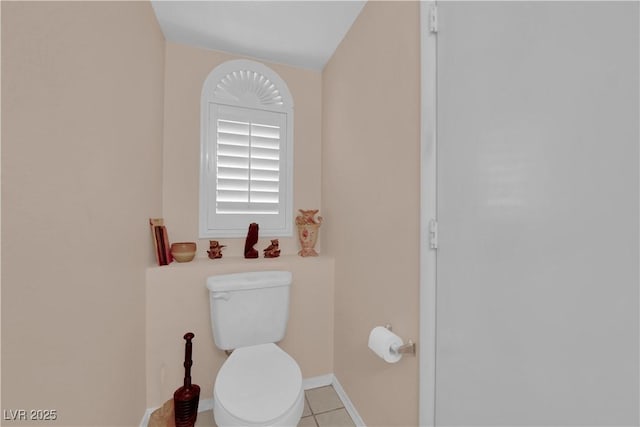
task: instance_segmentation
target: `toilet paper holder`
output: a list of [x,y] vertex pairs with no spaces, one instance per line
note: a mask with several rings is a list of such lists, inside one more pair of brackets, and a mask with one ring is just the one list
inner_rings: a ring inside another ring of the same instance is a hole
[[[411,340],[408,341],[408,342],[397,347],[392,347],[392,350],[400,354],[410,354],[415,356],[416,352],[416,348],[415,343]],[[392,331],[392,325],[388,323],[383,326],[390,331]]]

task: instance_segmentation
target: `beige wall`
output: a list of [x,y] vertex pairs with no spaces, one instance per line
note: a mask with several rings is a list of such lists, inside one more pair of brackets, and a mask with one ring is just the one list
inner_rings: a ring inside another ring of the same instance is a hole
[[137,426],[145,409],[145,269],[153,260],[147,218],[161,214],[163,83],[164,40],[148,2],[2,2],[2,409],[55,409],[59,413],[57,423],[36,421],[36,425],[86,426],[90,425]]
[[246,260],[242,258],[225,258],[217,260],[201,259],[188,263],[149,268],[147,272],[147,364],[147,407],[156,407],[172,397],[173,392],[182,384],[184,373],[182,365],[184,358],[184,333],[190,331],[194,333],[192,378],[201,388],[201,399],[213,399],[213,385],[217,372],[226,358],[225,353],[214,346],[210,317],[209,293],[205,286],[206,278],[211,275],[262,270],[283,270],[293,272],[293,283],[291,289],[290,316],[285,337],[279,345],[297,361],[302,371],[303,379],[333,373],[333,317],[334,291],[333,287],[334,261],[329,257],[300,258],[297,254],[273,259]]
[[[326,256],[311,260],[285,256],[270,263],[232,258],[241,254],[244,239],[225,239],[225,260],[206,260],[207,239],[198,240],[200,259],[191,264],[147,268],[153,260],[146,218],[164,215],[171,241],[197,240],[198,203],[199,109],[201,84],[215,65],[238,56],[164,42],[148,2],[54,2],[34,3],[2,2],[2,408],[56,408],[60,425],[137,425],[145,408],[159,404],[181,383],[182,333],[191,328],[196,334],[194,376],[203,388],[203,397],[210,397],[214,375],[224,357],[212,345],[204,277],[211,274],[245,270],[284,268],[294,271],[291,322],[282,346],[298,360],[306,378],[334,371],[368,425],[417,425],[418,359],[407,357],[396,365],[386,365],[366,348],[370,328],[389,321],[403,338],[418,337],[419,25],[418,3],[369,3],[322,74],[268,63],[288,84],[295,102],[294,208],[320,208],[326,220],[320,233]],[[298,251],[295,237],[280,239],[284,255]],[[256,247],[267,247],[268,235]],[[187,298],[198,299],[192,307]]]
[[386,364],[367,348],[368,335],[372,327],[390,322],[395,332],[406,339],[418,337],[419,253],[420,99],[419,4],[415,2],[369,2],[326,67],[323,73],[323,92],[322,203],[326,218],[324,247],[326,252],[335,257],[335,311],[334,372],[368,426],[409,426],[418,424],[418,362],[416,357],[406,357],[397,364]]
[[[198,241],[198,257],[207,257],[208,239],[198,239],[198,227],[200,144],[200,98],[203,83],[210,72],[221,63],[241,57],[220,52],[171,43],[167,43],[166,53],[164,137],[163,204],[163,212],[169,235],[170,241]],[[320,208],[321,192],[321,107],[322,103],[321,74],[317,72],[266,62],[287,84],[294,100],[294,210]],[[243,256],[244,238],[238,239],[220,238],[221,243],[228,245],[223,252],[227,256]],[[294,254],[298,249],[297,238],[280,238],[280,247],[283,254]],[[261,250],[269,245],[269,236],[262,236],[255,248]]]

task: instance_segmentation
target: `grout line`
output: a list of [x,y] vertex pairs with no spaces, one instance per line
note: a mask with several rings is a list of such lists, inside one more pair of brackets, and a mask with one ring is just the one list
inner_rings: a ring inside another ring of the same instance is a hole
[[314,422],[314,425],[317,427],[319,427],[318,421],[317,420],[313,414],[311,415],[309,415],[305,417],[300,418],[302,419],[307,418],[312,418]]
[[333,391],[338,397],[343,404],[342,406],[328,410],[317,412],[315,412],[309,403],[309,400],[305,392],[305,398],[311,412],[311,417],[313,417],[316,427],[321,427],[317,418],[317,415],[321,415],[342,410],[344,410],[351,421],[354,425],[357,425],[356,421],[353,418],[351,414],[344,404],[343,400],[333,384],[325,386],[315,387],[314,389],[330,387]]
[[305,402],[306,405],[309,409],[310,413],[311,414],[307,416],[313,416],[313,410],[310,405],[308,399],[306,392],[306,390],[304,394]]
[[315,413],[314,411],[313,414],[314,416],[317,415],[325,414],[331,412],[337,411],[341,409],[347,409],[343,406],[341,407],[340,407],[324,411]]

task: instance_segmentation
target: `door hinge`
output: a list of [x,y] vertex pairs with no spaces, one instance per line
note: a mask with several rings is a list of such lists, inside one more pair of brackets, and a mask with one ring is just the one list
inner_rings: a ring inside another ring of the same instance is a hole
[[437,33],[438,31],[438,18],[437,7],[436,5],[432,5],[430,9],[429,18],[429,31],[432,33]]
[[429,245],[431,249],[437,249],[438,247],[438,224],[436,220],[432,218],[429,222]]

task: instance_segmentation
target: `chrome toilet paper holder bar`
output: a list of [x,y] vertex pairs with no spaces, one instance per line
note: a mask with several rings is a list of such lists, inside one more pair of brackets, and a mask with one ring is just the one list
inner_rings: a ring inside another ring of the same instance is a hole
[[[408,342],[395,348],[392,348],[393,351],[400,354],[410,354],[415,356],[416,352],[416,348],[415,343],[411,340],[408,341]],[[384,327],[390,331],[392,331],[392,325],[388,323],[387,323]]]

